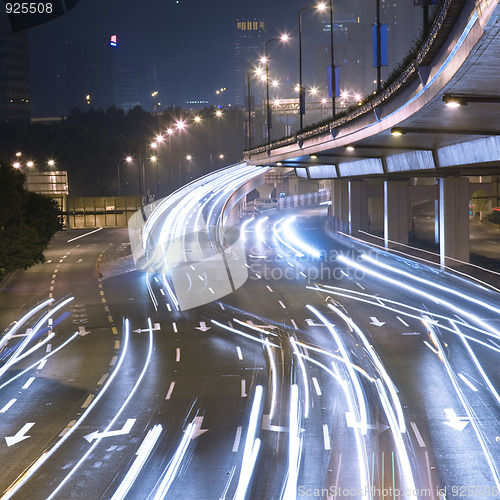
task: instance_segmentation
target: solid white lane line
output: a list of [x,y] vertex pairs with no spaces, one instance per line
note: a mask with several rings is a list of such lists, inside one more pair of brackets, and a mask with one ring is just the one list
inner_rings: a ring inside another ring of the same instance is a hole
[[331,449],[330,444],[330,438],[328,426],[327,424],[323,424],[323,433],[324,445],[324,449],[327,451]]
[[242,398],[247,397],[246,388],[246,381],[247,380],[243,379],[241,381],[241,396]]
[[316,377],[312,377],[312,381],[315,389],[318,396],[321,396],[322,394],[321,389],[319,385],[318,381]]
[[241,439],[242,430],[242,426],[238,426],[237,428],[235,437],[233,445],[232,452],[238,452],[239,446]]
[[239,360],[243,360],[243,357],[241,349],[238,345],[236,348]]
[[180,362],[181,352],[180,353],[180,348],[178,348],[180,347],[176,348],[176,362]]
[[35,377],[30,377],[24,385],[23,385],[22,389],[27,389],[32,383],[35,379]]
[[165,399],[168,400],[171,398],[175,385],[175,381],[172,381],[170,385]]
[[420,447],[425,448],[426,446],[424,441],[415,422],[410,422],[410,424],[413,430],[418,443]]
[[17,400],[16,398],[12,398],[1,410],[0,408],[0,413],[5,413]]
[[396,317],[405,327],[409,327],[410,325],[399,316],[396,316]]
[[462,373],[459,373],[458,375],[462,380],[472,391],[477,392],[478,392],[478,390]]

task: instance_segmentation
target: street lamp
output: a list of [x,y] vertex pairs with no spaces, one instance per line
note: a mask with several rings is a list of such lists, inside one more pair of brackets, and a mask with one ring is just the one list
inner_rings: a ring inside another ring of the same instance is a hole
[[248,136],[248,149],[251,149],[252,145],[251,146],[252,138],[251,113],[251,104],[250,71],[250,64],[262,60],[259,58],[258,58],[247,61],[247,77],[248,107],[248,132],[247,130]]
[[272,115],[272,110],[270,105],[269,88],[269,66],[268,47],[271,42],[276,41],[281,41],[286,42],[289,38],[288,34],[281,35],[283,36],[273,38],[267,41],[265,45],[265,57],[266,71],[265,75],[266,83],[266,111],[267,133],[267,139],[268,145],[271,141]]
[[[120,171],[121,161],[119,161],[117,165],[117,170],[118,190],[118,198],[120,195],[121,184],[120,177]],[[130,156],[128,156],[124,159],[127,163],[131,163],[133,160],[134,159]],[[139,168],[139,191],[140,189],[140,166]]]
[[54,167],[55,163],[55,161],[51,159],[51,160],[48,161],[48,166],[50,167]]
[[[323,12],[326,8],[326,4],[321,3],[316,5],[303,7],[299,12],[299,102],[300,130],[304,129],[303,128],[303,119],[305,112],[305,90],[303,86],[302,79],[302,12],[309,9],[316,9]],[[332,72],[335,70],[332,66]],[[333,24],[331,27],[333,32]]]

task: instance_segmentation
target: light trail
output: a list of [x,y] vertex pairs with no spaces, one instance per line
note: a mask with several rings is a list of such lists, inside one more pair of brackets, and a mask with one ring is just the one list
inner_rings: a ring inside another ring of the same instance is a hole
[[[103,396],[118,373],[124,358],[127,351],[129,334],[128,319],[126,325],[125,337],[122,354],[112,374],[108,378],[106,383],[74,425],[70,427],[68,431],[49,449],[44,451],[40,457],[32,463],[28,469],[24,471],[16,481],[12,483],[2,496],[0,500],[8,500],[22,487],[69,438],[80,426],[84,421],[98,402]],[[80,333],[75,333],[75,337]],[[53,354],[57,351],[55,351],[49,354]]]
[[[144,366],[135,384],[123,404],[104,430],[98,434],[97,438],[93,442],[91,446],[78,462],[76,463],[65,477],[47,499],[48,500],[53,499],[64,486],[72,476],[100,443],[104,435],[109,432],[135,394],[145,375],[149,366],[150,361],[153,349],[153,332],[151,320],[152,319],[148,318],[149,338],[149,344],[147,356]],[[126,339],[125,341],[128,345],[128,334],[129,324],[127,319],[126,324]],[[122,362],[124,355],[121,355],[120,363]],[[126,352],[126,346],[124,346],[124,352]],[[109,381],[106,385],[108,388]],[[98,396],[102,396],[100,392]],[[97,398],[95,398],[93,402],[94,403]],[[113,375],[117,372],[115,371]]]
[[69,243],[92,234],[102,230],[103,229],[101,226],[100,228],[76,237],[66,241]]
[[[266,341],[255,337],[233,328],[225,325],[224,324],[212,319],[211,322],[216,325],[226,330],[237,334],[254,341],[255,341],[265,345]],[[281,348],[281,347],[275,344],[270,343],[270,345],[277,348]]]
[[297,343],[294,337],[290,337],[290,342],[292,346],[293,351],[297,357],[302,377],[304,388],[304,417],[306,420],[309,416],[310,397],[307,371],[303,359],[300,355],[300,351],[298,349]]

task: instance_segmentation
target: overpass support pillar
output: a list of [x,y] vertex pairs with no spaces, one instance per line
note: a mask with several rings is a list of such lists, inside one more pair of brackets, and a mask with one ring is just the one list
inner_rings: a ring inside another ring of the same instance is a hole
[[357,236],[358,230],[368,231],[368,185],[362,181],[349,181],[348,186],[349,215],[348,222],[348,230],[350,235]]
[[388,248],[390,240],[406,244],[408,243],[408,232],[409,224],[408,220],[409,214],[409,200],[408,191],[409,183],[406,181],[392,181],[386,180],[384,183],[384,237],[385,247]]
[[332,179],[332,214],[334,218],[334,231],[346,231],[349,210],[348,197],[348,181],[343,179]]
[[448,177],[439,179],[439,237],[440,259],[441,267],[444,268],[446,257],[469,262],[470,257],[469,248],[469,195],[468,178],[464,177]]

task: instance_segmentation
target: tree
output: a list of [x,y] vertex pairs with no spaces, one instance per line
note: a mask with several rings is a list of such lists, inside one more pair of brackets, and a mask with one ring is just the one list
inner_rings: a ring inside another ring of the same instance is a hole
[[26,191],[23,187],[24,175],[4,162],[0,162],[0,278],[6,274],[20,268],[27,268],[39,262],[44,262],[43,252],[48,245],[52,237],[60,227],[57,207],[54,201],[46,196]]

